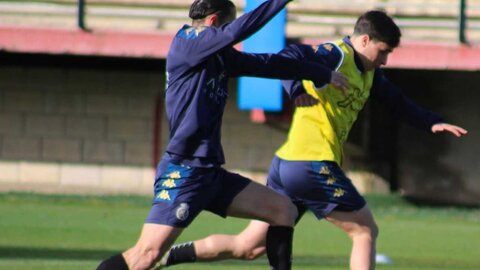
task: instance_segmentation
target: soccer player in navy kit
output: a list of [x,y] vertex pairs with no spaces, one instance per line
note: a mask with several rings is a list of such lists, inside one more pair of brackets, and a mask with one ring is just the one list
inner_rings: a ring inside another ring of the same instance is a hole
[[[375,268],[375,245],[378,229],[367,203],[340,168],[343,157],[342,149],[350,130],[360,111],[369,97],[381,102],[396,116],[423,130],[433,133],[448,132],[460,137],[468,132],[464,128],[444,123],[441,117],[418,106],[402,94],[400,90],[387,79],[379,68],[386,63],[388,56],[399,43],[401,34],[393,20],[381,11],[370,11],[359,17],[352,36],[315,46],[294,44],[289,46],[280,53],[293,59],[306,59],[315,61],[343,74],[348,78],[348,91],[339,91],[327,83],[318,84],[314,82],[305,80],[282,81],[284,86],[288,92],[305,90],[315,102],[308,102],[315,105],[296,108],[287,141],[276,153],[269,172],[267,183],[269,187],[289,197],[298,209],[300,218],[307,209],[312,211],[318,219],[325,219],[344,231],[352,239],[352,248],[350,260],[350,269],[366,270]],[[254,259],[265,252],[265,239],[269,224],[254,220],[238,235],[212,235],[203,239],[174,246],[160,264],[167,266],[186,262],[228,259]],[[185,256],[177,256],[183,253],[189,254],[189,259],[185,260]]]
[[[97,269],[154,269],[158,261],[184,229],[204,209],[223,217],[230,216],[263,220],[269,224],[266,240],[267,257],[273,270],[291,269],[291,246],[294,221],[297,215],[297,210],[288,198],[237,174],[226,171],[221,166],[225,161],[220,139],[222,116],[228,95],[227,84],[228,77],[251,76],[286,79],[307,79],[320,83],[330,83],[341,89],[346,87],[346,80],[342,75],[314,62],[296,60],[272,54],[250,54],[237,51],[232,46],[253,34],[264,25],[291,0],[270,0],[235,20],[235,6],[230,0],[196,0],[191,6],[189,15],[192,20],[192,26],[186,25],[176,34],[167,57],[167,71],[166,108],[170,131],[170,139],[163,157],[158,166],[154,187],[153,204],[136,245],[121,254],[115,255],[102,262]],[[289,92],[291,99],[306,95],[304,90]]]

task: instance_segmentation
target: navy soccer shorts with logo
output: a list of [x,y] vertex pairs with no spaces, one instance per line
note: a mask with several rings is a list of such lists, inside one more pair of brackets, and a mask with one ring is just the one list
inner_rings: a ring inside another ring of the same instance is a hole
[[267,182],[267,186],[284,195],[289,196],[298,209],[300,218],[308,208],[315,214],[318,219],[324,218],[332,211],[354,211],[359,210],[365,206],[366,202],[356,189],[349,178],[345,175],[341,168],[334,162],[326,161],[289,161],[274,157],[270,169]]
[[198,168],[170,162],[168,158],[164,158],[158,165],[154,188],[154,195],[152,208],[145,222],[166,225],[182,228],[187,227],[202,210],[207,210],[220,216],[225,218],[227,209],[230,204],[236,195],[242,191],[251,181],[248,179],[238,174],[231,173],[220,167],[210,168]]

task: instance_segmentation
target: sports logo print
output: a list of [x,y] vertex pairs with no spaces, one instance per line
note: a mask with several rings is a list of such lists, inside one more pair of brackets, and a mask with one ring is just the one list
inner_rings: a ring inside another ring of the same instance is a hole
[[173,203],[178,193],[181,186],[190,175],[191,173],[191,168],[182,165],[178,165],[169,163],[166,172],[162,173],[155,183],[154,194],[154,202],[158,203],[159,202]]
[[182,203],[177,207],[176,212],[176,218],[181,221],[185,221],[188,218],[189,214],[189,205],[186,203]]

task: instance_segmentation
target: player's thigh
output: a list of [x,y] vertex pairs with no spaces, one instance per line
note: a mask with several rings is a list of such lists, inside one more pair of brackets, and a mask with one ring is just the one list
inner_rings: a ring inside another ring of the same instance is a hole
[[237,217],[261,220],[276,225],[292,225],[294,220],[297,216],[297,212],[295,207],[288,197],[281,195],[270,189],[264,186],[254,182],[250,182],[241,192],[239,192],[232,201],[227,210],[228,215]]
[[333,211],[328,215],[326,216],[326,220],[330,222],[341,229],[347,233],[351,233],[360,231],[364,231],[367,229],[372,231],[376,231],[378,230],[372,213],[367,204],[364,207],[357,211]]

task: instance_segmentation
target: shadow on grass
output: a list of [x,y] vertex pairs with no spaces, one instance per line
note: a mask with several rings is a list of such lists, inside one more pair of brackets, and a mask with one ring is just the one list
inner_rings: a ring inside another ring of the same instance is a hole
[[[101,250],[79,249],[72,249],[29,247],[14,247],[0,246],[0,259],[44,259],[67,260],[101,260],[120,252],[119,250]],[[332,265],[348,265],[348,257],[333,256],[329,257],[325,256],[294,256],[294,265],[321,265],[325,266]],[[214,265],[239,265],[243,264],[258,265],[268,265],[267,260],[265,255],[257,260],[247,262],[238,260],[230,260],[215,262]],[[213,262],[207,262],[211,264]]]
[[13,259],[54,259],[77,260],[100,260],[119,253],[121,251],[115,250],[100,250],[78,249],[63,249],[31,247],[10,247],[0,246],[0,259],[4,258]]
[[[14,247],[0,246],[0,259],[5,259],[24,260],[29,259],[64,260],[91,260],[100,261],[114,254],[118,254],[120,250],[105,250],[46,248],[34,247]],[[393,264],[383,267],[401,267],[401,269],[435,269],[439,270],[461,269],[469,270],[474,269],[480,269],[480,262],[472,261],[467,262],[458,260],[446,259],[442,260],[403,258],[395,258]],[[348,264],[349,258],[342,256],[294,256],[293,260],[293,264],[297,266],[309,266],[330,267],[337,269],[343,267],[348,268]],[[206,262],[201,264],[210,264],[220,266],[222,265],[231,267],[237,265],[242,265],[263,266],[268,265],[266,255],[256,260],[252,261],[229,260],[216,262]]]
[[[334,256],[294,256],[293,261],[293,265],[298,266],[311,266],[315,265],[328,266],[343,266],[348,267],[348,263],[349,259],[348,257]],[[266,256],[265,256],[253,261],[229,260],[215,262],[203,262],[208,263],[215,265],[226,265],[230,266],[235,265],[245,265],[245,264],[257,266],[263,266],[268,265],[268,262]]]

